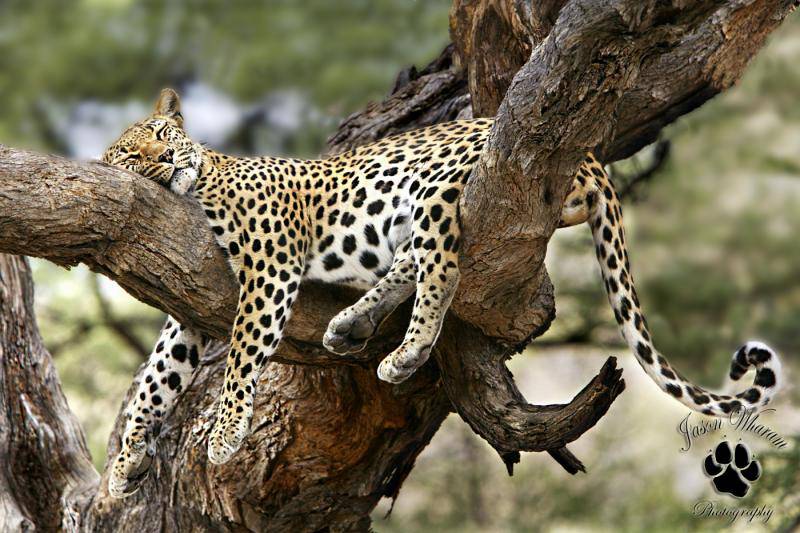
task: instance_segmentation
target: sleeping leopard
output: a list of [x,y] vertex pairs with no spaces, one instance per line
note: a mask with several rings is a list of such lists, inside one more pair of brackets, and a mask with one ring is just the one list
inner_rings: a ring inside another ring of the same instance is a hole
[[[248,435],[258,376],[277,347],[303,279],[357,286],[367,290],[358,302],[333,317],[321,342],[338,355],[361,351],[389,314],[413,294],[413,311],[403,342],[378,365],[378,378],[391,383],[403,382],[428,359],[459,281],[458,257],[460,236],[459,197],[482,150],[494,121],[490,119],[459,120],[411,131],[326,159],[304,160],[269,157],[242,158],[221,154],[192,141],[185,133],[178,95],[172,89],[163,89],[152,115],[128,128],[103,155],[104,162],[130,170],[198,201],[238,280],[239,300],[217,413],[208,441],[208,459],[217,465],[228,461]],[[560,228],[589,222],[608,298],[624,338],[642,367],[661,389],[691,409],[719,417],[739,408],[752,409],[766,405],[775,393],[781,375],[777,354],[761,342],[748,342],[734,354],[729,377],[737,380],[752,366],[756,371],[753,386],[734,396],[711,393],[685,379],[655,349],[631,277],[619,199],[602,165],[590,153],[577,173],[562,209]],[[207,341],[199,332],[168,317],[130,406],[120,451],[110,471],[109,494],[122,498],[136,491],[148,472],[162,422],[197,368]]]

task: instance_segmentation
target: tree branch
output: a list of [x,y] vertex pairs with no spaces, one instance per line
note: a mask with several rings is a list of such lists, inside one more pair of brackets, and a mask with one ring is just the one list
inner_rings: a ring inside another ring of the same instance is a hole
[[[792,1],[746,1],[642,4],[635,0],[583,0],[545,5],[542,9],[561,10],[548,38],[535,47],[529,59],[515,76],[497,113],[494,129],[461,199],[463,230],[461,281],[453,306],[455,313],[490,336],[522,345],[548,327],[554,315],[552,288],[543,263],[548,240],[555,230],[564,198],[580,163],[590,150],[610,160],[626,156],[652,141],[658,130],[735,82],[767,36],[792,9]],[[545,438],[528,440],[516,430],[526,428],[530,436],[546,417],[541,407],[534,409],[524,402],[500,362],[510,353],[497,346],[485,347],[482,359],[469,362],[473,366],[489,359],[497,366],[472,372],[480,378],[475,387],[490,382],[486,405],[479,401],[480,394],[449,394],[458,412],[474,429],[502,452],[539,447]],[[593,384],[604,383],[595,399],[605,398],[609,403],[624,387],[608,362]],[[457,372],[457,362],[439,360],[447,384]],[[564,426],[558,439],[543,448],[547,450],[571,440]],[[511,27],[527,29],[531,43],[541,38],[529,25],[512,22]],[[482,26],[471,24],[472,43],[491,37],[474,34]],[[561,413],[575,415],[569,405],[560,407]],[[587,427],[594,417],[584,412]],[[519,17],[519,11],[511,8],[504,10]],[[463,356],[467,359],[476,352],[469,350]],[[583,390],[591,397],[592,385]],[[578,423],[580,433],[587,428]]]
[[453,64],[454,51],[452,45],[445,48],[440,56],[419,72],[411,68],[400,73],[391,94],[380,104],[369,103],[365,110],[352,114],[341,123],[337,130],[328,140],[328,153],[333,154],[343,152],[379,139],[386,136],[458,118],[464,115],[471,115],[470,102],[464,71]]
[[595,152],[607,163],[629,155],[653,141],[661,128],[733,84],[769,35],[790,11],[792,1],[756,0],[703,1],[679,4],[633,0],[575,0],[564,5],[548,38],[535,47],[527,63],[517,73],[498,111],[494,130],[461,200],[464,229],[460,289],[452,306],[459,316],[491,336],[513,343],[522,342],[547,319],[536,299],[549,282],[543,263],[547,242],[556,227],[561,204],[577,168],[589,150]]
[[529,405],[517,388],[499,353],[500,349],[496,342],[484,335],[476,328],[451,317],[446,323],[435,351],[436,360],[444,377],[443,384],[459,415],[497,450],[501,452],[532,451],[549,451],[576,469],[583,469],[581,464],[570,453],[559,450],[590,429],[607,411],[611,404],[625,387],[614,358],[609,358],[599,373],[568,405]]

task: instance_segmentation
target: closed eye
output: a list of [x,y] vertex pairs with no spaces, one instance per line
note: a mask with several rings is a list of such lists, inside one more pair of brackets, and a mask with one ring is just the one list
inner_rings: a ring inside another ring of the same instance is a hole
[[164,135],[167,126],[166,123],[162,123],[164,124],[160,124],[156,127],[158,128],[155,132],[156,139],[160,141],[164,141]]

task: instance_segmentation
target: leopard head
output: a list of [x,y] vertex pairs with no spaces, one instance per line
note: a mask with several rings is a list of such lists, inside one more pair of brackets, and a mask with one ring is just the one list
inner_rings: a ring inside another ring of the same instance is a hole
[[189,138],[183,128],[183,118],[181,114],[179,97],[174,90],[167,88],[162,90],[153,114],[147,118],[130,126],[104,153],[102,158],[105,162],[137,173],[169,188],[180,195],[191,190],[199,174],[202,160],[202,147]]

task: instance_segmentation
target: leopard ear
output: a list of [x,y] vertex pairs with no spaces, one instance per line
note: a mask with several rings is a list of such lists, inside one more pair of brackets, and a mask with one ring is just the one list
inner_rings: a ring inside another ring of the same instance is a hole
[[163,88],[155,107],[155,114],[171,119],[176,121],[179,126],[183,126],[183,117],[180,110],[180,99],[176,91],[170,88]]

